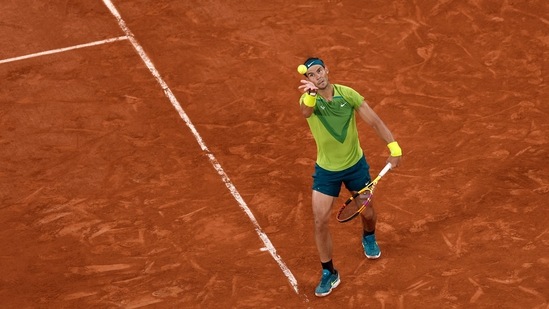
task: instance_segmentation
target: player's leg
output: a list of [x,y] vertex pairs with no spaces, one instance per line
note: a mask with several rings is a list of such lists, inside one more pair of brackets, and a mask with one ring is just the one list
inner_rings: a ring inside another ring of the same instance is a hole
[[315,296],[325,296],[331,293],[332,289],[338,286],[340,282],[339,274],[334,267],[332,259],[333,253],[333,248],[332,239],[329,227],[333,204],[341,189],[341,181],[339,173],[325,170],[316,165],[313,184],[312,201],[312,208],[314,220],[314,234],[318,252],[322,266],[322,276],[320,282],[315,290]]
[[335,197],[313,190],[312,197],[312,202],[314,222],[314,234],[317,247],[323,270],[320,282],[315,290],[315,295],[320,297],[329,295],[332,290],[338,286],[340,282],[339,274],[333,265],[332,259],[333,253],[333,244],[331,234],[329,228],[329,224],[331,216],[331,212]]
[[362,243],[364,250],[365,256],[369,259],[376,259],[380,257],[381,253],[379,246],[376,241],[375,230],[377,219],[377,215],[373,206],[372,200],[369,204],[361,214],[361,218],[363,227],[363,232]]
[[[377,216],[374,206],[373,208],[374,202],[371,200],[370,202],[361,214],[361,218],[363,229],[365,233],[371,233],[375,232],[375,229],[377,220]],[[359,202],[360,204],[360,201],[356,201]]]
[[329,262],[332,258],[333,250],[332,239],[329,227],[330,218],[331,218],[332,207],[335,197],[313,190],[312,197],[312,203],[314,222],[314,235],[321,262]]
[[[381,252],[375,238],[375,230],[377,219],[377,215],[373,206],[373,201],[371,201],[360,215],[363,229],[362,236],[362,243],[366,257],[370,259],[376,259],[380,257]],[[369,166],[364,155],[350,170],[345,182],[346,187],[353,193],[355,193],[361,189],[367,184],[371,182],[371,177],[369,171]],[[354,201],[358,204],[362,204],[368,197],[367,195],[361,195]]]

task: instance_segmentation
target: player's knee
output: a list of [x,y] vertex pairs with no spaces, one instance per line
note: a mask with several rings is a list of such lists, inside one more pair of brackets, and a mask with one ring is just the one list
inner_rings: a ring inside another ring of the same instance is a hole
[[315,229],[319,231],[326,230],[328,229],[329,224],[329,220],[324,218],[316,218],[315,221]]

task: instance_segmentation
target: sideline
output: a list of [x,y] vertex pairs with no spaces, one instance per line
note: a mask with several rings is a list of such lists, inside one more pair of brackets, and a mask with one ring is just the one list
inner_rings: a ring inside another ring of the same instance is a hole
[[102,0],[112,14],[117,20],[120,27],[127,37],[151,73],[155,78],[164,91],[165,94],[186,124],[192,132],[202,150],[208,157],[211,163],[221,177],[223,181],[239,205],[242,210],[246,213],[253,224],[256,232],[265,245],[265,249],[270,253],[288,279],[297,295],[299,294],[297,280],[276,251],[270,240],[259,225],[255,217],[238,191],[213,154],[208,148],[188,116],[182,108],[179,102],[158,71],[123,19],[111,0]]

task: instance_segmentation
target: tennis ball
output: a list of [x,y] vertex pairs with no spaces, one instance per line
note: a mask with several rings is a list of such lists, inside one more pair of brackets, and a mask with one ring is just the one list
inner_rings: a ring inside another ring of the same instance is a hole
[[307,67],[304,65],[302,64],[297,67],[297,71],[301,74],[305,74],[307,71]]

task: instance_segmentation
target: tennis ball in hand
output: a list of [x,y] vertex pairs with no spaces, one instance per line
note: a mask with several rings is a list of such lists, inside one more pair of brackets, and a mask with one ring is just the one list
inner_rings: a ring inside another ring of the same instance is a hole
[[307,67],[304,65],[302,64],[297,67],[297,71],[301,74],[305,74],[307,71]]

